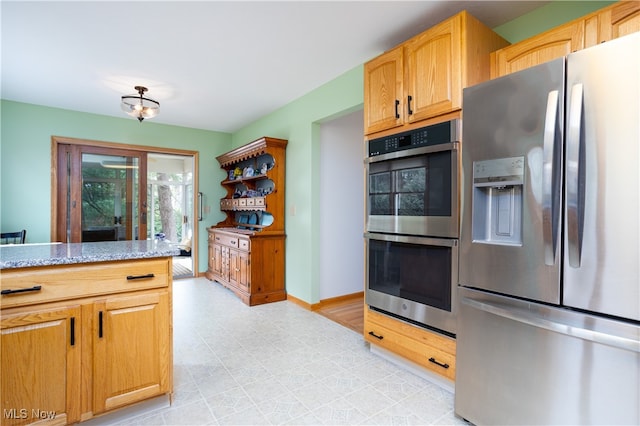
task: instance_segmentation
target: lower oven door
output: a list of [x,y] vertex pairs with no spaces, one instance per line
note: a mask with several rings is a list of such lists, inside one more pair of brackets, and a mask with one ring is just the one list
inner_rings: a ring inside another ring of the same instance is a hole
[[366,255],[366,303],[372,308],[407,319],[454,336],[456,335],[457,285],[458,257],[458,240],[373,233],[365,233]]

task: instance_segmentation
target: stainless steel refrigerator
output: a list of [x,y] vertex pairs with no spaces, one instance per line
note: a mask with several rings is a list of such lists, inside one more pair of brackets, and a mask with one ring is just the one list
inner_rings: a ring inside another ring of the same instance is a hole
[[475,424],[640,424],[640,32],[568,55],[562,58],[465,89],[463,97],[463,163],[459,281],[459,302],[455,398],[455,413]]

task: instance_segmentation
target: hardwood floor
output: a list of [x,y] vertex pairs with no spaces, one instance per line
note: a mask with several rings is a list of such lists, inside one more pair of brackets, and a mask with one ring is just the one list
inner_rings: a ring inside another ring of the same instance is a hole
[[364,296],[360,294],[349,298],[325,302],[321,303],[316,312],[317,313],[324,316],[329,319],[355,331],[361,334],[364,332]]

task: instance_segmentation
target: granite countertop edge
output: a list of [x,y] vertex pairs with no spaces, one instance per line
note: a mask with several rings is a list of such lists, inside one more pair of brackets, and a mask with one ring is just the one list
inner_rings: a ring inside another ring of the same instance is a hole
[[29,244],[0,247],[0,270],[35,267],[103,262],[125,260],[144,259],[175,256],[180,254],[180,248],[170,243],[144,240],[142,241],[131,241],[63,244],[56,243],[46,244]]

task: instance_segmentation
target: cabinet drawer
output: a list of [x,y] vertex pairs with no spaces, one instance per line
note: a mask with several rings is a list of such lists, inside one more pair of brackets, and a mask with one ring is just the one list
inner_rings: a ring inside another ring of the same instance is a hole
[[451,380],[455,380],[455,340],[413,326],[409,324],[374,313],[367,312],[365,318],[365,340],[402,356],[430,370]]
[[375,324],[398,332],[424,344],[432,346],[444,352],[455,355],[456,351],[456,344],[455,339],[435,333],[394,318],[366,309],[365,312],[365,321],[371,324]]
[[25,268],[4,270],[1,275],[1,287],[3,291],[10,290],[35,289],[30,291],[1,295],[2,308],[6,308],[54,301],[65,300],[153,288],[168,287],[171,278],[170,263],[169,259],[147,259],[126,261],[71,265],[65,265],[36,268]]
[[239,248],[243,250],[250,251],[250,241],[245,239],[239,239]]
[[216,233],[214,238],[217,243],[228,246],[233,247],[238,247],[238,237],[228,235],[224,234],[220,234]]

